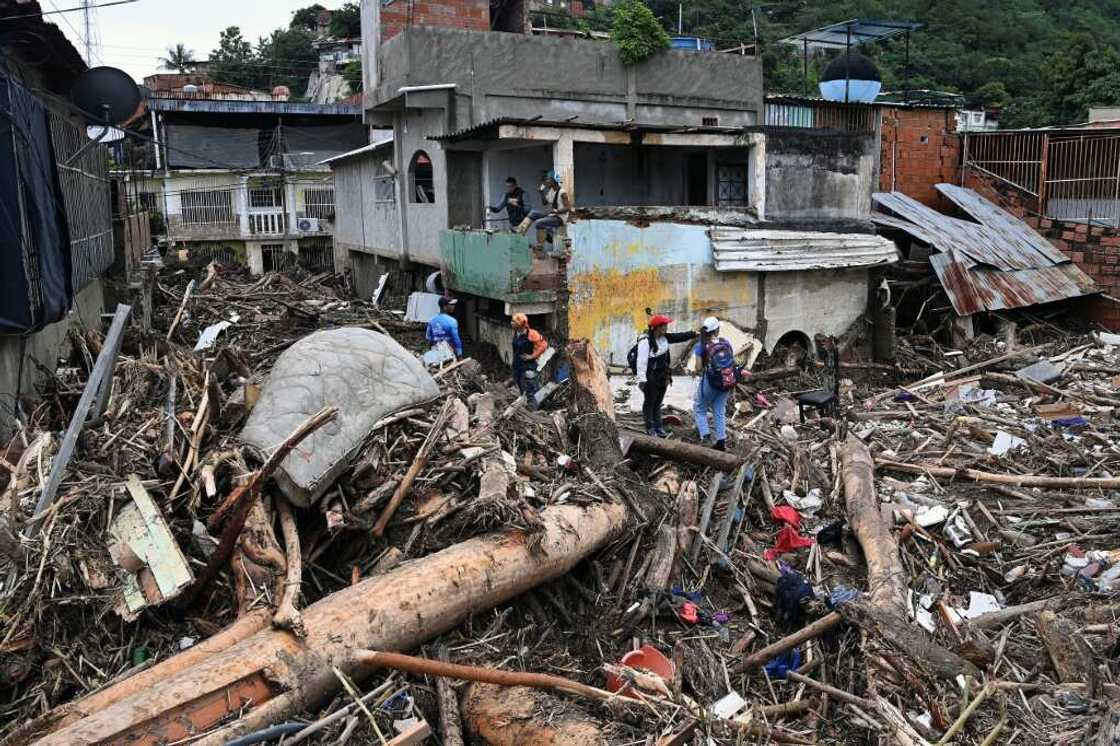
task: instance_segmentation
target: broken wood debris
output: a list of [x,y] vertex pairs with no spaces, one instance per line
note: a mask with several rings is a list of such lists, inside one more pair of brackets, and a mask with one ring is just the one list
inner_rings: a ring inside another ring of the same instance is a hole
[[[353,326],[389,334],[419,357],[424,330],[390,309],[351,299],[343,277],[294,273],[251,278],[215,266],[198,273],[152,272],[149,320],[111,339],[77,336],[82,360],[117,355],[101,380],[90,363],[49,380],[43,403],[0,450],[0,681],[6,744],[191,740],[211,744],[288,724],[287,742],[418,743],[439,726],[443,742],[513,743],[538,736],[566,743],[971,743],[1071,741],[1106,743],[1113,732],[1119,607],[1108,596],[1120,589],[1120,423],[1113,420],[1120,350],[1074,331],[1021,317],[1014,350],[989,337],[949,351],[931,334],[899,337],[896,366],[862,359],[858,341],[845,348],[840,418],[789,422],[780,403],[819,386],[819,366],[760,354],[761,374],[740,384],[730,418],[727,454],[697,445],[687,411],[669,440],[639,435],[636,417],[613,410],[604,362],[587,342],[572,343],[570,399],[531,413],[484,354],[440,371],[438,397],[382,418],[313,505],[291,505],[270,475],[281,450],[257,454],[237,438],[278,355],[315,330]],[[668,678],[622,659],[646,645],[674,662]],[[96,624],[119,598],[133,598],[129,625]],[[299,432],[331,433],[330,413],[322,412]],[[1023,443],[998,455],[989,448],[1001,432]],[[223,327],[210,349],[194,349],[203,328]],[[606,691],[607,674],[624,680],[633,697]],[[1047,381],[1015,374],[1043,360]],[[54,435],[81,423],[61,455]],[[542,693],[519,685],[559,681],[565,686]],[[734,694],[742,703],[720,715],[716,705]],[[467,684],[454,677],[481,670],[483,681]],[[783,548],[778,536],[788,530],[800,540]]]

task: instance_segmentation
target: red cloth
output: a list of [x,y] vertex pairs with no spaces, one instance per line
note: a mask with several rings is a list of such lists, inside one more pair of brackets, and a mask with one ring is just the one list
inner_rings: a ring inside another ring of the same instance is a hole
[[785,505],[772,508],[771,515],[773,519],[781,523],[784,523],[795,528],[799,527],[801,522],[801,517],[798,511],[791,506]]
[[774,547],[763,552],[764,560],[773,561],[783,554],[813,545],[814,541],[811,537],[801,536],[793,526],[787,525],[778,533]]
[[697,624],[699,620],[698,607],[694,604],[690,602],[686,602],[680,607],[679,616],[684,622],[691,624]]

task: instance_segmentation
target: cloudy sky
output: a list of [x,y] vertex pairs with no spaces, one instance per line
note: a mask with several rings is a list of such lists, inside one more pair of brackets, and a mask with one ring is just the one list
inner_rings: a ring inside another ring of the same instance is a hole
[[[157,71],[159,57],[164,56],[166,48],[180,42],[194,51],[196,59],[205,59],[217,45],[220,32],[229,25],[239,26],[244,37],[253,43],[276,28],[288,25],[293,10],[313,4],[317,0],[140,0],[136,3],[94,9],[95,39],[100,42],[100,53],[94,55],[94,62],[124,69],[140,82],[143,77]],[[83,12],[78,11],[44,16],[44,20],[58,24],[85,57]],[[44,12],[80,6],[82,2],[74,0],[39,0]],[[334,9],[342,4],[342,0],[320,0],[320,4]],[[93,5],[110,0],[89,0]]]

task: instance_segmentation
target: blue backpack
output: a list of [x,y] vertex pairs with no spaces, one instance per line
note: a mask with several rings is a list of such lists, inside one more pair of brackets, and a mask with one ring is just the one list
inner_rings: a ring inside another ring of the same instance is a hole
[[738,382],[739,377],[731,344],[726,339],[720,338],[708,343],[705,349],[706,368],[705,372],[709,385],[719,391],[731,391]]

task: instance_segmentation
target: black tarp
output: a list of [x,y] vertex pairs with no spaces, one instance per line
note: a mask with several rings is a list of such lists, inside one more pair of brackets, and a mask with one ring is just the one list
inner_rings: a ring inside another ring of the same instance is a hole
[[294,170],[310,169],[323,160],[361,147],[368,144],[368,135],[365,127],[359,122],[334,125],[302,126],[283,126],[282,135],[285,151],[285,167]]
[[166,155],[169,166],[173,168],[234,169],[255,169],[261,166],[258,128],[237,128],[173,124],[167,124],[166,129]]
[[35,331],[66,316],[72,301],[70,242],[63,199],[53,153],[47,109],[29,90],[0,71],[0,335],[24,334]]

